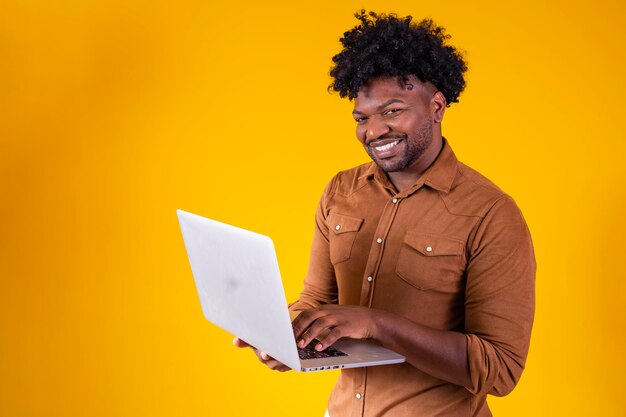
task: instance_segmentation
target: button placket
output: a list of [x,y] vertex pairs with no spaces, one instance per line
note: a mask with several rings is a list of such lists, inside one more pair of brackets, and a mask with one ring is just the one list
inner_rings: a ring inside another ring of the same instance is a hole
[[374,237],[366,265],[366,276],[365,274],[361,292],[360,305],[371,307],[373,299],[376,281],[375,277],[380,266],[380,262],[382,258],[385,241],[393,223],[402,198],[395,197],[386,200],[387,202],[384,208],[375,231]]

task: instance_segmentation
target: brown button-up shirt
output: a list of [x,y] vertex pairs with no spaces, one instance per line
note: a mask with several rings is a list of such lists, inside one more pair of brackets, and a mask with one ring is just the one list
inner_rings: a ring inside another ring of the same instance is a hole
[[461,332],[466,335],[471,386],[458,386],[436,378],[406,363],[402,364],[343,370],[329,400],[330,417],[381,416],[491,416],[486,401],[486,394],[504,395],[511,391],[522,373],[528,349],[534,310],[535,263],[530,235],[522,215],[513,200],[480,174],[458,161],[448,144],[445,143],[437,159],[411,188],[398,193],[386,176],[373,162],[340,173],[333,178],[323,194],[316,216],[316,225],[309,268],[299,300],[291,306],[292,310],[302,310],[329,303],[367,306],[388,311],[433,328]]

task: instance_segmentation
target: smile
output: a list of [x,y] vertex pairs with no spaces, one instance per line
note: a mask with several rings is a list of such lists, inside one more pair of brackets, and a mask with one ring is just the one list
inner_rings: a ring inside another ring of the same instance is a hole
[[399,143],[399,140],[396,140],[392,142],[381,146],[376,146],[375,149],[380,152],[388,151]]

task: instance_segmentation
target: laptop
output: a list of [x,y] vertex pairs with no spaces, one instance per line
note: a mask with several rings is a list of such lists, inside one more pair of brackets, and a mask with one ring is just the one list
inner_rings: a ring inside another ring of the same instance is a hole
[[406,359],[397,353],[365,340],[342,338],[320,353],[311,349],[314,343],[303,349],[299,349],[296,344],[273,243],[269,237],[177,209],[179,222],[203,312],[207,320],[229,332],[295,370],[305,372],[403,363]]

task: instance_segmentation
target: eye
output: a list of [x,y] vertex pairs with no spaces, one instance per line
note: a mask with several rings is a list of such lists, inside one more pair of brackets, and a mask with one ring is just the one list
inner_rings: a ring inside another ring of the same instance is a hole
[[382,112],[382,115],[385,117],[392,117],[396,116],[402,112],[404,111],[404,109],[398,108],[391,108],[393,109],[389,109]]
[[355,118],[355,120],[357,123],[358,124],[362,124],[368,119],[364,117],[358,117],[360,118]]

